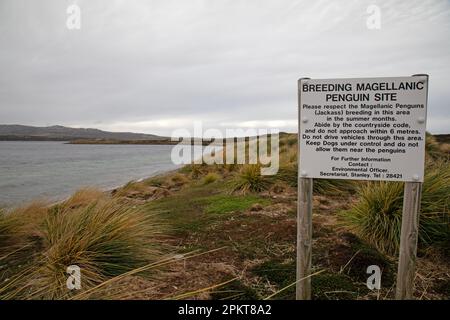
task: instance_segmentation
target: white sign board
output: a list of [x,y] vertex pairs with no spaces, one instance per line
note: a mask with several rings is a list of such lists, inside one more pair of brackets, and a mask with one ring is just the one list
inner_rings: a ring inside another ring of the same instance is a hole
[[412,77],[344,79],[301,79],[299,83],[300,97],[300,177],[307,178],[406,181],[423,182],[424,168],[428,76],[414,76]]

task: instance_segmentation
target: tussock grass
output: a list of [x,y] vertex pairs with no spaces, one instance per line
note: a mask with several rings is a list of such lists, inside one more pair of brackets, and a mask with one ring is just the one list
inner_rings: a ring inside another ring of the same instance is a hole
[[[368,182],[361,185],[357,192],[359,200],[351,209],[341,213],[344,223],[351,228],[357,234],[383,252],[394,255],[398,250],[401,228],[401,222],[403,198],[403,183],[383,182]],[[444,241],[450,239],[450,222],[449,218],[450,190],[450,166],[448,162],[435,164],[427,170],[423,187],[421,209],[419,224],[419,242],[423,245],[429,245],[437,241]]]
[[261,175],[261,169],[260,165],[244,165],[238,174],[231,182],[231,191],[240,193],[245,194],[249,192],[260,192],[268,189],[270,185],[270,181],[268,177]]
[[[81,268],[82,278],[82,290],[87,289],[108,279],[156,260],[161,256],[160,250],[161,246],[160,236],[163,229],[155,215],[144,212],[139,208],[120,203],[117,199],[109,197],[94,190],[90,193],[85,188],[66,201],[53,207],[39,207],[38,211],[30,209],[25,211],[38,218],[27,224],[27,228],[39,236],[35,241],[42,243],[39,251],[26,268],[19,272],[0,288],[0,298],[7,299],[61,299],[70,297],[71,293],[66,286],[67,275],[66,270],[69,265],[76,265]],[[23,211],[12,212],[12,216],[21,218]],[[20,236],[20,232],[15,235]]]

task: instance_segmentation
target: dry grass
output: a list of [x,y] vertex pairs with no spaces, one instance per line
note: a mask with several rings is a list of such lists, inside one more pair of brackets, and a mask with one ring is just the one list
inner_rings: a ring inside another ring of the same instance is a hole
[[161,233],[164,229],[155,216],[130,205],[120,203],[117,199],[109,197],[94,190],[90,191],[85,189],[80,191],[67,201],[52,207],[35,206],[17,210],[10,215],[21,218],[24,213],[34,219],[27,219],[26,229],[14,229],[15,239],[25,237],[25,232],[31,232],[37,236],[33,241],[41,243],[41,248],[24,269],[20,270],[0,287],[0,298],[7,299],[62,299],[70,297],[70,292],[66,287],[67,275],[66,270],[69,265],[76,265],[81,268],[82,276],[82,288],[87,289],[120,274],[157,260],[161,257]]

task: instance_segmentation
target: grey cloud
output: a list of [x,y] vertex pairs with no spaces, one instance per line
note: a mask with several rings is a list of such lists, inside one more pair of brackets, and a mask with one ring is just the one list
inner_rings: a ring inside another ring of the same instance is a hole
[[[142,123],[174,119],[203,120],[211,126],[219,127],[221,123],[239,123],[250,121],[284,120],[290,124],[296,117],[296,81],[300,76],[319,77],[399,76],[425,72],[430,74],[429,129],[433,132],[447,132],[445,119],[450,122],[448,79],[450,72],[450,5],[448,1],[376,1],[381,8],[382,29],[369,31],[366,27],[366,8],[373,1],[347,1],[207,0],[110,1],[104,0],[75,1],[45,0],[38,1],[2,0],[0,6],[0,123],[59,124],[116,129],[143,130]],[[82,28],[78,31],[68,31],[65,26],[67,5],[77,2],[82,11]],[[169,134],[179,122],[146,128],[146,132]],[[295,126],[289,125],[283,130],[295,130]]]

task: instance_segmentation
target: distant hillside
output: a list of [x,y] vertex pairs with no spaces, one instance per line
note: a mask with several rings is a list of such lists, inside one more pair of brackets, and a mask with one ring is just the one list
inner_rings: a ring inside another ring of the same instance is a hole
[[0,140],[7,141],[27,140],[28,141],[67,141],[83,139],[131,140],[133,141],[140,140],[162,140],[167,138],[150,134],[143,134],[127,132],[110,132],[89,128],[73,128],[61,126],[38,127],[18,125],[0,125]]

